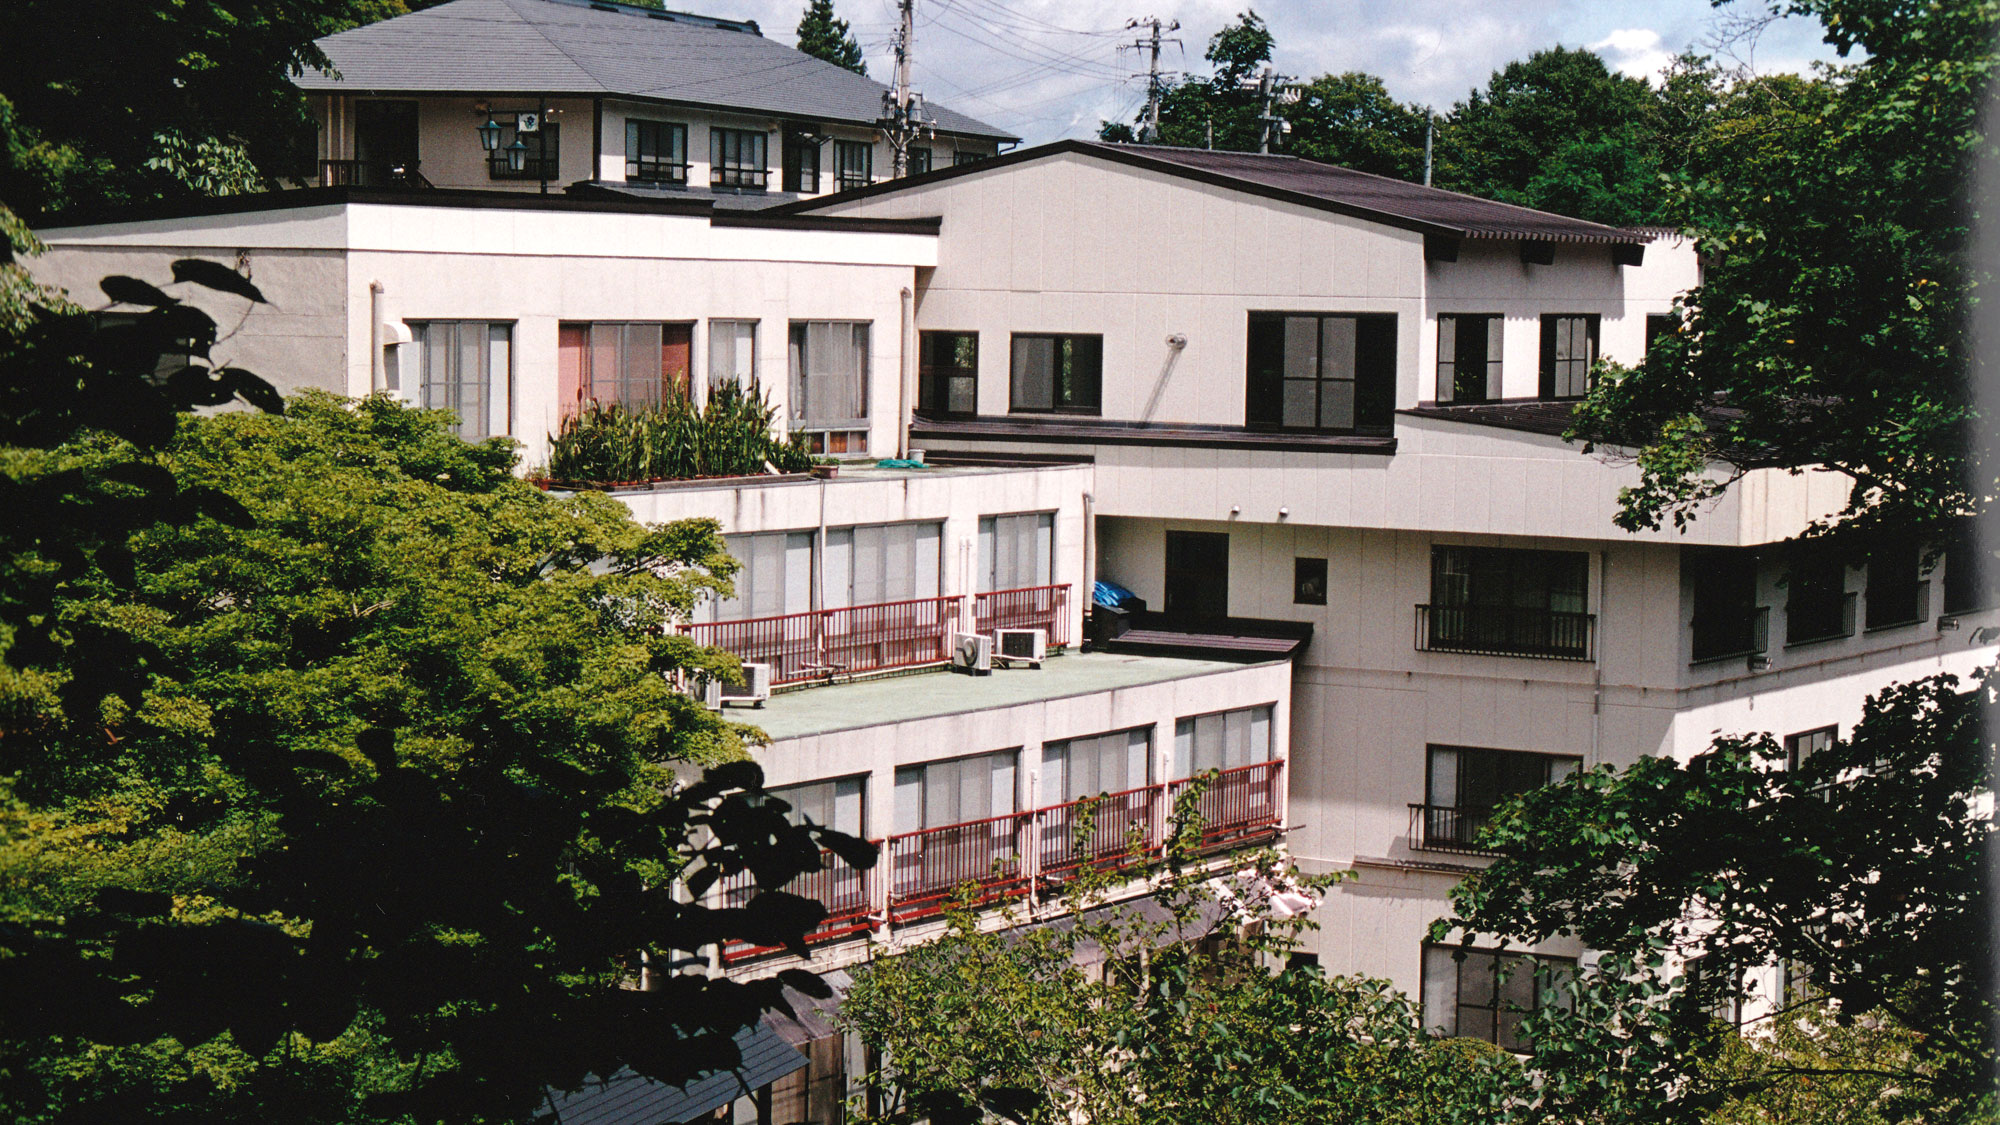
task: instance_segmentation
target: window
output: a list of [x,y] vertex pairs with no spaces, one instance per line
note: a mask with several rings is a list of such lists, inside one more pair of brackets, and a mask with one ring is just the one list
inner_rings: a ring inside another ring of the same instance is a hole
[[820,138],[809,132],[793,129],[785,132],[783,157],[784,163],[782,187],[784,191],[809,195],[819,193]]
[[976,387],[977,383],[978,334],[971,332],[925,331],[920,334],[920,375],[918,411],[931,417],[970,417],[977,413]]
[[977,593],[1051,585],[1053,569],[1053,512],[981,517],[978,526],[978,552]]
[[1854,631],[1855,596],[1845,590],[1845,564],[1837,557],[1805,556],[1794,559],[1787,575],[1786,640],[1788,646],[1851,636]]
[[734,576],[735,597],[720,602],[708,601],[706,618],[712,621],[774,616],[811,610],[812,565],[814,535],[810,532],[782,532],[730,535],[723,537],[727,552],[743,565]]
[[1690,989],[1713,993],[1714,1000],[1710,1013],[1717,1021],[1732,1026],[1741,1027],[1744,1021],[1745,972],[1742,966],[1726,960],[1713,952],[1687,960],[1682,970]]
[[907,169],[909,175],[918,175],[931,171],[933,164],[933,152],[931,148],[922,146],[911,146],[907,152]]
[[1307,430],[1388,432],[1393,422],[1396,323],[1394,315],[1323,315],[1251,313],[1249,318],[1246,420],[1251,427]]
[[1502,342],[1504,321],[1501,316],[1490,314],[1439,315],[1436,400],[1440,403],[1477,403],[1495,401],[1502,397]]
[[865,837],[865,774],[851,777],[825,780],[798,785],[770,788],[770,797],[781,799],[791,806],[786,818],[794,825],[803,825],[807,822],[858,837]]
[[1018,750],[1008,750],[897,768],[895,775],[896,831],[904,833],[1006,816],[1016,811],[1016,765]]
[[868,323],[816,321],[791,323],[789,360],[793,428],[812,435],[811,447],[817,452],[865,452],[866,446],[869,340]]
[[566,415],[582,403],[617,404],[635,410],[662,404],[670,395],[688,393],[692,324],[601,322],[588,324],[566,323],[559,326],[558,395]]
[[1740,549],[1711,549],[1689,548],[1683,551],[1683,572],[1691,588],[1693,604],[1691,661],[1697,663],[1763,652],[1767,647],[1767,609],[1758,605],[1758,558],[1754,552]]
[[972,152],[960,150],[954,152],[953,161],[953,166],[959,166],[973,164],[989,158],[994,154]]
[[1495,810],[1511,799],[1579,771],[1580,757],[1484,748],[1433,745],[1428,748],[1426,792],[1419,847],[1447,850],[1480,850],[1477,837],[1490,821]]
[[942,524],[933,522],[874,525],[828,529],[826,536],[825,585],[820,602],[824,608],[867,605],[939,596],[940,586],[940,548]]
[[711,186],[764,188],[768,185],[767,135],[763,132],[712,127],[711,132]]
[[834,171],[837,189],[842,191],[868,186],[872,181],[872,164],[873,146],[869,141],[834,140]]
[[[554,180],[560,178],[560,126],[544,118],[535,132],[518,133],[512,121],[500,122],[502,129],[499,148],[486,154],[488,158],[489,178],[495,180]],[[525,159],[519,172],[510,169],[507,151],[517,140],[525,146]]]
[[1540,396],[1545,399],[1570,399],[1582,397],[1588,391],[1591,367],[1598,354],[1599,316],[1593,315],[1544,315],[1541,320]]
[[1170,779],[1185,779],[1210,770],[1231,769],[1268,761],[1272,758],[1272,705],[1261,706],[1177,719]]
[[2000,592],[1996,592],[1994,580],[1996,570],[1991,554],[1980,549],[1975,536],[1964,534],[1953,540],[1945,549],[1942,598],[1942,612],[1949,614],[1963,614],[2000,605]]
[[1213,621],[1228,617],[1229,569],[1229,537],[1227,533],[1168,530],[1164,532],[1163,612],[1176,618]]
[[1010,409],[1015,412],[1056,412],[1099,414],[1101,407],[1102,336],[1094,335],[1015,334],[1012,338]]
[[1103,794],[1119,793],[1146,786],[1150,781],[1150,727],[1080,738],[1048,742],[1043,745],[1037,805],[1049,807]]
[[1294,604],[1323,606],[1327,604],[1328,567],[1326,559],[1299,557],[1295,559],[1294,576]]
[[712,395],[721,385],[734,384],[747,390],[756,384],[755,351],[755,337],[756,321],[742,320],[711,320],[708,362],[708,392]]
[[457,417],[456,433],[469,442],[510,433],[511,389],[511,324],[480,321],[432,321],[412,324],[413,337],[420,349],[421,400],[424,407],[448,411]]
[[626,121],[625,179],[629,182],[686,185],[688,174],[687,129],[684,124],[633,119]]
[[1510,1051],[1525,1052],[1530,1046],[1519,1030],[1523,1018],[1549,1003],[1568,1011],[1572,1002],[1565,988],[1575,975],[1575,960],[1424,944],[1423,951],[1422,1007],[1426,1028],[1443,1035],[1478,1038]]
[[1873,551],[1868,558],[1865,591],[1866,606],[1865,627],[1872,630],[1920,623],[1929,617],[1929,583],[1921,579],[1922,549],[1913,544],[1904,544]]
[[1786,736],[1784,743],[1789,769],[1796,770],[1815,754],[1830,747],[1837,738],[1837,726],[1828,726]]
[[1590,659],[1593,619],[1587,612],[1588,554],[1576,552],[1447,546],[1433,546],[1431,604],[1420,610],[1419,647],[1433,651],[1451,651],[1573,659]]

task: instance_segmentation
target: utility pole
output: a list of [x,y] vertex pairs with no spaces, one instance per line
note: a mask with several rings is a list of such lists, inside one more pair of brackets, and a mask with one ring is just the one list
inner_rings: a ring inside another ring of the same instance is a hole
[[1426,134],[1424,156],[1424,173],[1423,184],[1428,187],[1432,185],[1433,160],[1433,149],[1435,118],[1434,112],[1427,107],[1426,112]]
[[929,128],[922,120],[922,96],[913,92],[910,85],[914,30],[914,0],[898,0],[899,27],[894,40],[895,64],[892,88],[884,94],[884,111],[878,123],[891,148],[893,179],[908,175],[909,153],[912,142]]
[[1299,91],[1292,86],[1295,77],[1276,74],[1268,64],[1255,79],[1245,76],[1240,81],[1241,88],[1255,92],[1259,101],[1260,153],[1269,154],[1273,141],[1290,131],[1290,123],[1276,113],[1278,103],[1289,105],[1301,100]]
[[1178,20],[1164,22],[1154,15],[1139,19],[1128,19],[1125,29],[1150,28],[1150,36],[1141,38],[1130,44],[1121,44],[1118,49],[1149,50],[1148,91],[1146,114],[1146,124],[1141,133],[1140,140],[1146,143],[1157,143],[1160,137],[1159,112],[1163,88],[1160,67],[1160,50],[1163,42],[1181,43],[1178,39],[1162,40],[1162,32],[1179,30]]

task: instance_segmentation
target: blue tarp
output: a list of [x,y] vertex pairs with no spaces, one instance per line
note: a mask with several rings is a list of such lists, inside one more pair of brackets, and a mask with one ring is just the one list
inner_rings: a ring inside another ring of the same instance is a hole
[[1134,593],[1115,583],[1099,579],[1095,584],[1092,599],[1095,604],[1118,609],[1128,602],[1139,600]]

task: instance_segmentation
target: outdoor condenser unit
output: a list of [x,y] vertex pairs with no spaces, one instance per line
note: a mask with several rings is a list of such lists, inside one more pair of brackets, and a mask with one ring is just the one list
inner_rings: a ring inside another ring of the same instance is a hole
[[973,633],[954,633],[952,637],[951,664],[953,669],[976,675],[990,674],[993,660],[993,639],[985,635]]
[[740,686],[717,679],[704,680],[704,703],[712,709],[720,710],[727,702],[749,702],[758,707],[771,697],[773,670],[771,664],[746,662],[740,666],[745,683]]
[[1038,628],[1003,628],[995,631],[993,639],[994,645],[994,658],[1004,664],[1025,663],[1038,668],[1047,656],[1047,630]]

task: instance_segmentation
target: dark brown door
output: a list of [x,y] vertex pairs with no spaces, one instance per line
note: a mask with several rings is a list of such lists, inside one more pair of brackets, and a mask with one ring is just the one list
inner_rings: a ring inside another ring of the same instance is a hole
[[408,186],[418,173],[418,107],[415,101],[365,100],[356,103],[355,142],[361,186]]
[[1228,537],[1226,533],[1167,531],[1165,542],[1165,613],[1184,618],[1221,618],[1227,616],[1228,564]]

